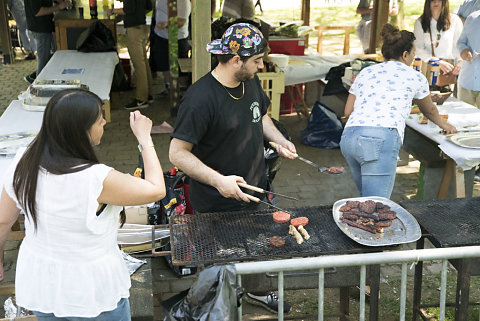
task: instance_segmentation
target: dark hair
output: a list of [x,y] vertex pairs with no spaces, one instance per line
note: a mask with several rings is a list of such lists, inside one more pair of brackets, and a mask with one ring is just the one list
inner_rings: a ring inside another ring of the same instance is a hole
[[36,198],[37,179],[40,168],[57,175],[77,172],[99,163],[89,136],[89,131],[93,124],[97,121],[101,114],[102,100],[96,95],[88,91],[77,89],[69,89],[57,93],[51,98],[46,107],[41,128],[38,134],[18,163],[14,175],[13,185],[16,196],[28,217],[32,219],[35,229],[37,225]]
[[400,30],[396,27],[392,25],[387,23],[382,27],[381,35],[383,39],[383,43],[381,51],[383,56],[385,60],[398,59],[402,56],[405,51],[411,52],[414,44],[415,37],[413,33],[405,30]]
[[[450,16],[449,11],[449,0],[442,0],[442,9],[439,18],[437,22],[437,31],[445,31],[449,29],[451,24]],[[430,28],[432,16],[430,5],[433,0],[425,0],[424,9],[423,13],[420,18],[422,28],[425,33],[431,32]]]
[[[221,64],[225,64],[233,58],[237,55],[231,54],[217,54],[219,55],[214,55],[217,57],[218,61]],[[246,63],[245,62],[253,56],[239,56],[242,62]]]

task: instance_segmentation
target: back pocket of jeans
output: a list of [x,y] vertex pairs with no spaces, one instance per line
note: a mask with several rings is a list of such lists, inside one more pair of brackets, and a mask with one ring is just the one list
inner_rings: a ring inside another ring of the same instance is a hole
[[363,160],[363,161],[367,162],[376,160],[379,158],[380,154],[384,141],[384,139],[375,137],[360,136],[359,139],[360,154]]

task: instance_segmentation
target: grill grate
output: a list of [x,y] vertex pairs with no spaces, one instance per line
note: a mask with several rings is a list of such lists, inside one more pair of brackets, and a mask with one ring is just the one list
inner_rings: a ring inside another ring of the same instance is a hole
[[431,235],[431,240],[436,246],[445,247],[476,245],[480,244],[480,198],[470,198],[466,199],[435,200],[427,201],[405,201],[400,204],[411,213],[426,232]]
[[[332,206],[319,206],[288,209],[297,216],[304,216],[309,218],[309,224],[305,227],[312,238],[300,245],[296,243],[294,237],[288,234],[288,223],[279,224],[274,222],[271,215],[275,210],[269,209],[253,212],[244,211],[238,212],[206,213],[191,215],[174,216],[170,221],[172,252],[173,263],[177,265],[255,260],[278,258],[310,256],[314,255],[352,253],[362,251],[366,251],[366,247],[358,244],[343,234],[332,219]],[[268,238],[275,235],[283,237],[286,242],[285,246],[277,249],[269,244]]]

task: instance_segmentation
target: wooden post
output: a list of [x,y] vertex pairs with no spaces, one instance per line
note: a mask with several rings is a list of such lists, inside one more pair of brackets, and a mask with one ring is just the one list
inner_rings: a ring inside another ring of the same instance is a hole
[[[302,4],[301,11],[302,15],[301,19],[303,20],[303,26],[309,26],[310,24],[310,0],[302,0]],[[308,48],[309,36],[308,38],[308,34],[305,38],[305,47]]]
[[371,29],[369,49],[369,53],[375,53],[378,46],[380,42],[380,32],[384,25],[388,22],[389,6],[389,0],[374,0],[374,3],[372,15]]
[[211,70],[211,61],[210,54],[206,50],[206,44],[211,41],[211,0],[193,0],[192,3],[192,81],[193,83]]
[[175,116],[178,110],[179,104],[179,87],[178,80],[179,76],[178,59],[178,27],[177,4],[177,0],[168,0],[168,36],[169,59],[170,71],[170,109],[172,116]]
[[7,12],[6,1],[1,1],[0,6],[0,36],[1,42],[0,42],[3,53],[4,60],[4,64],[11,64],[14,60],[12,45],[10,37],[9,27],[8,23]]

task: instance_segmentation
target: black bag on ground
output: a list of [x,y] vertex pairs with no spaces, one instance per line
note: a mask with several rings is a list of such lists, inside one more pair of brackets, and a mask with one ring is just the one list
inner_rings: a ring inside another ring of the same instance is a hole
[[339,148],[341,137],[343,130],[343,125],[342,123],[334,111],[319,102],[316,102],[309,117],[307,127],[301,132],[303,144],[319,148],[330,149]]
[[131,89],[131,87],[129,83],[128,78],[124,71],[124,70],[122,65],[120,61],[115,67],[113,76],[112,83],[111,91],[117,92],[118,91],[126,91]]
[[77,41],[76,49],[81,52],[101,52],[116,51],[115,40],[111,30],[100,21],[95,21],[90,27],[81,33]]
[[197,280],[188,291],[188,293],[183,292],[177,297],[178,301],[174,303],[173,299],[162,302],[162,306],[166,312],[164,321],[187,321],[210,320],[224,320],[233,321],[238,320],[237,311],[239,304],[239,299],[243,293],[241,289],[237,289],[235,269],[230,265],[221,265],[208,267],[200,273]]

